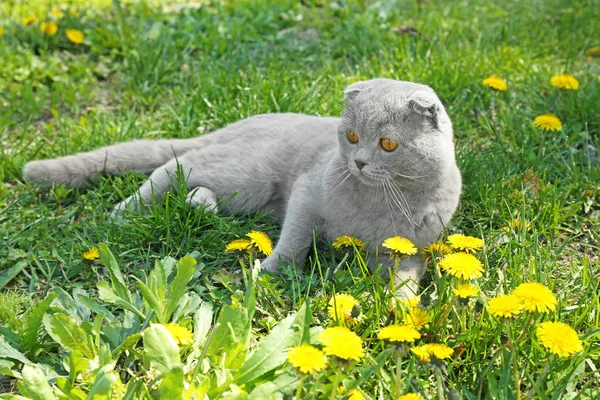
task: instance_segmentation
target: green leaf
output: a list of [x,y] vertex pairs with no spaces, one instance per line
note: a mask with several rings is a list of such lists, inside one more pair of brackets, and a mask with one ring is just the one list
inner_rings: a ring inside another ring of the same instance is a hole
[[169,321],[169,320],[179,301],[186,291],[187,285],[192,278],[195,270],[196,260],[188,256],[184,256],[177,264],[177,273],[170,287],[170,292],[169,292],[167,305],[164,314],[165,321]]
[[31,364],[31,361],[25,357],[25,355],[13,347],[5,340],[4,336],[0,336],[0,358],[5,359],[13,359],[19,361],[24,364]]
[[251,327],[250,320],[247,313],[247,309],[242,307],[241,304],[235,304],[222,308],[216,323],[207,351],[207,355],[215,365],[219,365],[224,354],[227,355],[223,366],[229,369],[236,370],[243,364]]
[[100,253],[100,258],[103,263],[108,270],[111,276],[111,280],[112,286],[118,295],[120,297],[128,303],[132,303],[132,299],[130,291],[129,291],[122,275],[118,264],[114,256],[110,251],[106,243],[100,243],[98,246]]
[[163,315],[162,304],[160,300],[155,296],[151,289],[140,280],[135,278],[137,280],[141,290],[142,295],[144,299],[148,304],[152,310],[153,310],[158,322],[162,324],[168,322]]
[[159,324],[153,324],[143,332],[144,356],[146,361],[156,368],[160,375],[166,374],[171,370],[177,367],[182,368],[178,346],[175,340],[169,331],[163,326]]
[[83,356],[90,359],[94,357],[96,353],[92,335],[87,334],[73,318],[65,314],[57,313],[50,317],[46,315],[43,320],[46,330],[53,339],[63,347],[71,351],[79,350]]
[[283,399],[283,394],[291,393],[294,388],[298,385],[299,378],[295,375],[288,372],[284,372],[272,381],[261,384],[254,388],[248,397],[248,400],[258,400],[279,399]]
[[194,315],[194,341],[198,346],[202,346],[206,342],[212,323],[213,313],[211,304],[207,302],[203,302],[197,311]]
[[311,322],[310,310],[305,302],[296,315],[292,315],[280,321],[264,339],[260,343],[259,347],[245,363],[241,369],[234,375],[236,383],[242,385],[254,380],[266,373],[272,371],[286,362],[287,358],[287,351],[293,347],[302,344],[304,338],[308,342],[308,328]]
[[142,337],[142,333],[136,333],[126,338],[117,348],[113,350],[111,354],[113,358],[117,358],[119,354],[123,352],[124,351],[131,349],[135,344],[137,344]]
[[110,321],[114,321],[115,319],[114,315],[106,308],[98,303],[94,300],[89,297],[79,294],[78,293],[77,298],[91,310],[98,314],[102,314]]
[[90,390],[86,399],[88,400],[92,400],[97,398],[102,399],[106,399],[111,394],[111,390],[114,385],[119,379],[117,375],[114,371],[114,365],[104,365],[100,370],[97,375],[95,380],[90,388]]
[[0,359],[0,375],[4,375],[12,377],[19,379],[21,379],[21,373],[13,369],[15,365],[16,364],[12,361],[5,359]]
[[177,322],[183,319],[189,315],[195,313],[200,307],[202,303],[202,299],[197,293],[188,291],[182,297],[178,303],[176,308],[174,312],[171,317],[171,322]]
[[34,400],[55,400],[56,398],[53,393],[51,388],[47,381],[46,377],[41,369],[34,365],[25,365],[22,371],[23,382],[22,387],[26,393],[20,393]]
[[138,315],[142,320],[147,317],[130,302],[118,296],[112,289],[106,281],[98,281],[97,286],[98,290],[100,299],[109,303],[115,304]]
[[49,294],[27,317],[25,323],[24,334],[21,340],[23,347],[32,353],[38,346],[37,338],[40,325],[41,326],[43,317],[45,313],[57,294]]
[[2,289],[15,277],[29,264],[25,261],[19,261],[14,265],[3,272],[0,276],[0,289]]
[[161,399],[171,399],[175,400],[178,399],[183,399],[184,391],[184,379],[183,370],[180,366],[172,369],[164,376],[161,384],[159,390]]
[[85,371],[88,367],[89,363],[88,359],[84,358],[79,350],[75,350],[70,353],[69,358],[69,374],[67,382],[69,390],[73,388],[76,378],[79,372]]

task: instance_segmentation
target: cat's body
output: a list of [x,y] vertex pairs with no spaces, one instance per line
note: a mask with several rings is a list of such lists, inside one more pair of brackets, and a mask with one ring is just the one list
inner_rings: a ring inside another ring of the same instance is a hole
[[[119,204],[112,215],[119,216],[124,209],[136,209],[140,198],[148,204],[152,195],[159,199],[170,189],[176,169],[181,167],[190,188],[189,203],[203,205],[225,212],[241,213],[264,210],[284,219],[282,233],[272,255],[263,261],[263,268],[276,271],[281,257],[303,264],[315,230],[332,240],[341,235],[355,236],[366,242],[373,267],[376,253],[384,267],[394,265],[380,245],[386,238],[399,235],[408,238],[421,248],[436,240],[456,209],[461,189],[460,174],[455,162],[451,123],[440,101],[432,90],[426,86],[405,82],[378,79],[353,84],[346,91],[346,109],[342,118],[314,117],[297,114],[265,114],[234,123],[210,134],[189,140],[140,141],[121,144],[78,155],[28,163],[23,174],[33,183],[60,183],[78,187],[100,173],[115,174],[133,170],[152,174],[137,194]],[[397,274],[398,280],[418,280],[422,273],[422,262],[419,255],[404,259]]]

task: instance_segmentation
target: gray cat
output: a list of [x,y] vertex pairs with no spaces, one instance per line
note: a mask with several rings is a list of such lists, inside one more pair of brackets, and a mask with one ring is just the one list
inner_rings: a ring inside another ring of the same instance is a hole
[[[71,187],[81,186],[100,174],[119,174],[132,170],[152,174],[136,194],[117,205],[111,216],[121,216],[124,209],[135,210],[143,203],[149,203],[153,194],[158,201],[170,188],[178,165],[188,177],[188,203],[194,206],[204,206],[226,213],[244,213],[265,210],[284,220],[280,238],[272,254],[262,262],[263,269],[277,272],[280,262],[304,263],[315,230],[332,240],[341,235],[352,235],[365,241],[370,255],[370,269],[376,269],[375,254],[384,267],[392,268],[395,264],[381,244],[386,238],[398,235],[408,238],[421,248],[435,241],[456,210],[461,190],[461,177],[455,161],[452,126],[444,107],[432,89],[425,85],[385,79],[375,79],[352,84],[345,91],[345,108],[342,118],[318,117],[295,114],[272,114],[258,115],[229,125],[211,134],[184,140],[139,140],[53,160],[33,161],[25,165],[24,175],[29,182],[43,184],[61,183]],[[403,294],[414,289],[423,272],[422,257],[418,254],[403,260],[395,274],[396,283],[404,285]]]

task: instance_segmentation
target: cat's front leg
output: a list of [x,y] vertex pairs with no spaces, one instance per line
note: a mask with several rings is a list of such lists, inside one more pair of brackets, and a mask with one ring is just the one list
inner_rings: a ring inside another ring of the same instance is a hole
[[[398,264],[389,255],[380,253],[376,263],[382,265],[382,274],[389,276],[394,282],[394,289],[397,296],[404,299],[415,297],[418,293],[418,284],[424,273],[425,265],[422,255],[418,254],[404,258]],[[376,265],[371,260],[369,267],[374,272]]]
[[312,242],[313,230],[317,227],[319,219],[317,199],[319,197],[313,195],[313,189],[308,174],[304,174],[299,177],[293,187],[288,204],[280,238],[275,247],[271,255],[261,262],[261,269],[277,273],[279,272],[279,262],[292,263],[295,265],[303,265]]

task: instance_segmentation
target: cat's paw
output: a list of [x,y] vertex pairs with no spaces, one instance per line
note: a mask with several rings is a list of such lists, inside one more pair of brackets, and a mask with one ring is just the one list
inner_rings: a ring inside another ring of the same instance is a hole
[[128,212],[135,212],[139,213],[143,211],[142,206],[136,196],[132,195],[115,206],[109,215],[109,220],[114,222],[118,222],[123,221]]
[[267,271],[274,274],[278,275],[280,274],[279,265],[279,257],[272,255],[261,261],[261,270],[263,271]]

